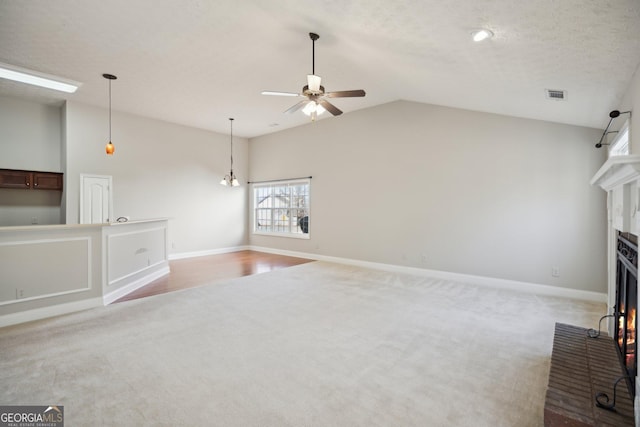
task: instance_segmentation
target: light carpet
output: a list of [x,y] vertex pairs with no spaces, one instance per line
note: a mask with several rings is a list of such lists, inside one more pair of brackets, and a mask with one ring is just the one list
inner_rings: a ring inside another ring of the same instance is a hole
[[592,328],[607,308],[602,304],[509,291],[412,275],[320,262],[315,262],[280,270],[26,324],[0,329],[0,404],[64,405],[66,426],[394,426],[541,426],[555,321]]

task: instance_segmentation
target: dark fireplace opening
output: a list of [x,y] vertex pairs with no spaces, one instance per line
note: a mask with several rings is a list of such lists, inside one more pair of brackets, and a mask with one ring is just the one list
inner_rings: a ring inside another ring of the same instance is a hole
[[637,283],[637,262],[638,252],[637,237],[627,233],[619,233],[617,244],[616,269],[616,311],[619,315],[614,337],[619,349],[622,363],[629,378],[627,382],[631,396],[635,396],[635,381],[637,370],[637,346],[636,339],[637,319],[636,315],[638,298]]

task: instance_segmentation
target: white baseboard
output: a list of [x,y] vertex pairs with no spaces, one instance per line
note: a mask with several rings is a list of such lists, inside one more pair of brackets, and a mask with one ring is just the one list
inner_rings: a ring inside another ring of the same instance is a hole
[[249,249],[255,251],[316,260],[388,271],[412,274],[471,284],[531,293],[539,295],[544,295],[576,299],[602,303],[606,303],[607,299],[606,293],[601,293],[526,282],[457,273],[380,263],[337,257],[256,246],[249,246]]
[[173,260],[189,258],[204,256],[221,254],[241,251],[250,249],[250,246],[237,246],[235,247],[221,248],[209,250],[202,251],[188,252],[176,253],[168,255],[169,260]]
[[0,316],[0,327],[4,327],[46,318],[70,313],[84,310],[103,306],[102,298],[98,297],[96,298],[86,299],[81,301],[64,303],[15,313],[8,314]]
[[167,265],[134,281],[111,292],[102,297],[103,304],[107,305],[128,294],[148,284],[153,281],[170,273],[170,267]]

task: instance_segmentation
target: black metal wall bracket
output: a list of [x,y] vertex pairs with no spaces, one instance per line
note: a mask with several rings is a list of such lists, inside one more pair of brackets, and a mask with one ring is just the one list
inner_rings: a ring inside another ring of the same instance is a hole
[[604,140],[606,135],[610,133],[615,133],[618,131],[609,131],[609,129],[614,119],[618,117],[622,114],[631,114],[631,111],[627,111],[621,112],[618,110],[614,110],[609,113],[610,120],[601,137],[599,141],[595,146],[596,148],[600,148],[604,145],[609,145],[609,143],[603,143],[603,139]]
[[[621,376],[614,382],[613,389],[613,398],[610,402],[609,396],[603,392],[598,392],[595,396],[596,406],[611,411],[615,411],[617,388],[618,384],[623,380],[631,379],[629,376]],[[602,401],[604,398],[604,402]]]

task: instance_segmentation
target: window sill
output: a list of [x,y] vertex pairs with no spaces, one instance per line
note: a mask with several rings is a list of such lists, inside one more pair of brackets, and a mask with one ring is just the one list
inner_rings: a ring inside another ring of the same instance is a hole
[[306,240],[310,239],[310,234],[303,234],[285,233],[267,232],[255,231],[251,234],[257,235],[275,237],[281,237],[299,239],[306,239]]

